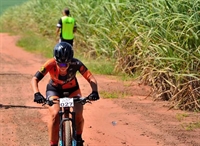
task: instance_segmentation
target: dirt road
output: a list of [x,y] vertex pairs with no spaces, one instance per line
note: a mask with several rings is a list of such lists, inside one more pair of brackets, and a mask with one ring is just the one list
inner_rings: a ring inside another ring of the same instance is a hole
[[[100,94],[108,91],[114,93],[124,93],[125,97],[116,99],[105,99],[102,95],[100,100],[91,104],[85,105],[84,110],[85,124],[83,137],[85,141],[85,146],[200,146],[200,129],[191,127],[200,122],[200,113],[195,113],[185,112],[177,110],[170,110],[165,106],[168,102],[155,102],[150,99],[150,97],[146,98],[150,91],[149,87],[145,86],[138,86],[137,81],[122,82],[111,76],[95,75],[98,81]],[[30,85],[31,78],[44,62],[46,59],[36,55],[24,51],[15,45],[18,37],[5,34],[0,34],[0,102],[0,146],[48,146],[47,128],[46,123],[48,119],[48,113],[47,109],[33,102],[33,94]],[[88,95],[91,91],[88,83],[80,76],[78,76],[83,95]],[[45,94],[45,85],[48,79],[48,75],[40,83],[41,92]]]

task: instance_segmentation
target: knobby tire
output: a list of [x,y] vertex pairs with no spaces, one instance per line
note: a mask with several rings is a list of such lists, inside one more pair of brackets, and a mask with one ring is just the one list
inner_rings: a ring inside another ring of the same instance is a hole
[[72,146],[72,136],[71,133],[72,135],[71,126],[71,122],[69,121],[65,121],[64,124],[64,136],[65,146]]

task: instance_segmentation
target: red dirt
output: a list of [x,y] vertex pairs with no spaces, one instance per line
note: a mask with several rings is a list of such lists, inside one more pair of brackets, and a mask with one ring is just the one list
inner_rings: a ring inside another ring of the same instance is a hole
[[[112,76],[95,75],[99,85],[99,91],[101,96],[100,100],[91,104],[86,104],[84,110],[85,124],[83,137],[85,141],[85,146],[200,146],[200,128],[194,128],[191,130],[185,130],[192,123],[200,123],[200,114],[198,113],[187,112],[176,110],[168,110],[167,102],[159,101],[154,101],[148,96],[150,92],[150,87],[146,86],[138,85],[137,81],[121,81]],[[40,56],[26,52],[21,48],[16,46],[16,42],[19,37],[13,36],[9,36],[8,34],[2,33],[0,37],[1,44],[0,49],[0,91],[1,95],[0,102],[0,146],[48,146],[47,126],[48,114],[47,109],[33,102],[33,94],[30,85],[31,78],[34,74],[46,60],[46,59]],[[88,95],[91,91],[88,83],[78,74],[78,80],[79,80],[83,95]],[[126,96],[116,99],[105,99],[103,96],[106,90],[107,92]],[[45,94],[45,84],[47,83],[48,77],[47,75],[40,83],[41,92]]]

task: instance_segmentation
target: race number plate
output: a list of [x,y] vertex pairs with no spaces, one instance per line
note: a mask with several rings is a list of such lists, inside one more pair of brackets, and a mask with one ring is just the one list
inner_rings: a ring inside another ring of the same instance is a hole
[[73,107],[74,105],[73,98],[61,98],[60,101],[60,107]]

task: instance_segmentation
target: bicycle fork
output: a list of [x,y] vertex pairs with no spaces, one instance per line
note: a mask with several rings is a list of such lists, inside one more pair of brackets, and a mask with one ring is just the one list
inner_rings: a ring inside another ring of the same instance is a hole
[[76,146],[77,145],[76,138],[76,129],[75,116],[75,112],[70,112],[72,116],[72,121],[71,119],[72,123],[72,146]]
[[[68,108],[67,110],[59,111],[60,124],[59,127],[59,145],[61,146],[65,146],[64,143],[64,136],[63,132],[64,130],[63,126],[65,121],[71,121],[72,123],[72,146],[76,146],[77,145],[76,138],[76,132],[75,117],[75,112],[71,112]],[[71,113],[72,118],[69,118],[69,116]],[[67,115],[67,117],[63,117],[63,115]]]

